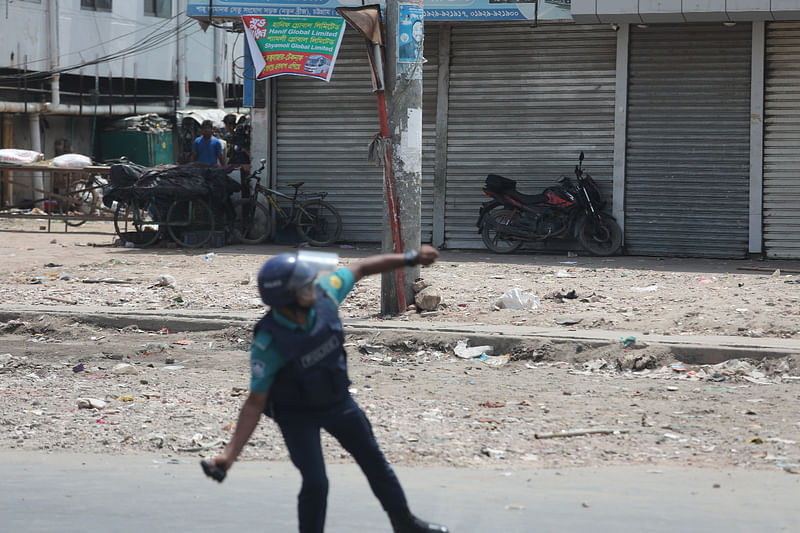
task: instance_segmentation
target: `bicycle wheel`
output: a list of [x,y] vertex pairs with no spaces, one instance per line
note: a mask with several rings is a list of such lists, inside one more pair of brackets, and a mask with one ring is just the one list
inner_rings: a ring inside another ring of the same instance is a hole
[[159,220],[161,220],[159,211],[154,203],[144,200],[133,199],[128,202],[118,202],[114,215],[114,228],[123,243],[131,243],[135,246],[147,247],[157,241],[160,236]]
[[189,248],[197,248],[205,245],[211,240],[215,227],[214,217],[208,205],[204,200],[198,198],[176,199],[171,205],[168,211],[166,221],[167,231],[172,240],[181,246]]
[[[83,180],[74,182],[70,185],[65,197],[59,204],[61,214],[72,216],[91,215],[93,207],[97,199],[97,193],[89,181]],[[77,227],[85,223],[87,220],[70,220],[65,220],[67,225]]]
[[245,244],[259,244],[264,242],[268,238],[271,233],[272,222],[267,209],[264,205],[250,200],[243,199],[233,202],[234,216],[232,231],[234,238]]
[[502,232],[501,228],[504,226],[510,226],[514,217],[514,213],[508,209],[502,208],[492,210],[485,215],[482,222],[481,235],[483,242],[488,249],[498,254],[502,254],[514,252],[522,246],[523,241],[515,238]]
[[336,209],[330,204],[321,200],[313,200],[300,204],[297,222],[297,230],[300,236],[310,244],[316,246],[326,246],[334,243],[340,236],[342,229],[342,220]]

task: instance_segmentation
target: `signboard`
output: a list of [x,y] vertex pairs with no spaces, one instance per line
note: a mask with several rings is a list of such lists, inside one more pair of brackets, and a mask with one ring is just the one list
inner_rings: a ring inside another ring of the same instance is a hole
[[274,76],[288,74],[312,77],[330,81],[335,62],[344,32],[345,22],[339,15],[332,17],[267,16],[246,16],[242,17],[250,53],[257,79],[264,79]]
[[[187,14],[191,17],[202,18],[237,18],[248,15],[338,16],[334,9],[338,7],[355,7],[363,5],[360,0],[188,0]],[[424,18],[428,21],[476,21],[535,20],[535,4],[532,0],[524,1],[502,0],[424,0]],[[538,13],[538,20],[571,20],[570,4],[571,0],[539,0]],[[383,10],[386,2],[380,2]]]

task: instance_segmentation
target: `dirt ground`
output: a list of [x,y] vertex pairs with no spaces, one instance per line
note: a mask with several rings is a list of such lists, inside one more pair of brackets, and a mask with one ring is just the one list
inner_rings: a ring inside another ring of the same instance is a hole
[[[474,359],[462,358],[464,347],[419,336],[392,343],[351,335],[347,337],[354,396],[365,409],[388,458],[395,464],[511,467],[517,465],[549,467],[622,463],[762,468],[800,472],[800,355],[768,360],[733,360],[717,365],[685,365],[663,351],[622,342],[603,347],[541,343]],[[71,320],[34,314],[0,324],[0,448],[117,453],[158,452],[174,458],[214,454],[228,439],[248,386],[249,326],[208,332],[142,331],[133,322],[125,329],[105,329]],[[340,308],[343,316],[372,320],[421,321],[620,330],[635,336],[643,333],[797,337],[800,262],[738,261],[627,257],[600,258],[536,254],[500,256],[480,251],[443,251],[440,262],[421,271],[421,276],[443,299],[436,311],[382,318],[379,305],[380,277],[363,279]],[[292,249],[273,245],[192,251],[166,248],[136,249],[116,247],[108,223],[91,223],[65,234],[38,231],[39,222],[0,219],[0,301],[3,305],[68,306],[135,310],[185,309],[262,311],[253,279],[265,258]],[[284,460],[287,456],[275,425],[264,421],[242,457]],[[538,307],[519,310],[497,309],[497,299],[514,287],[538,299]],[[342,265],[377,252],[377,248],[337,247]],[[326,454],[331,461],[344,459],[343,450],[326,436]],[[565,437],[563,431],[591,432]]]

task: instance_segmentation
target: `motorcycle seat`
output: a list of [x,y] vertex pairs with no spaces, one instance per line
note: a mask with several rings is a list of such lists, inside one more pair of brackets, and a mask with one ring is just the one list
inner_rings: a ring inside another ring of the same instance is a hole
[[524,194],[516,190],[511,191],[506,191],[505,194],[524,204],[529,205],[534,205],[543,203],[547,203],[548,199],[545,194]]

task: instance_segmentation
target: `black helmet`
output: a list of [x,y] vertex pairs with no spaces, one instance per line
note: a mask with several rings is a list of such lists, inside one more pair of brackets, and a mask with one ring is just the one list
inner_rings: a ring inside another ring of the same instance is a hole
[[314,268],[302,261],[298,261],[296,254],[284,253],[270,259],[261,267],[258,277],[259,292],[263,302],[273,307],[279,307],[289,305],[295,301],[297,291],[315,280],[317,272]]

